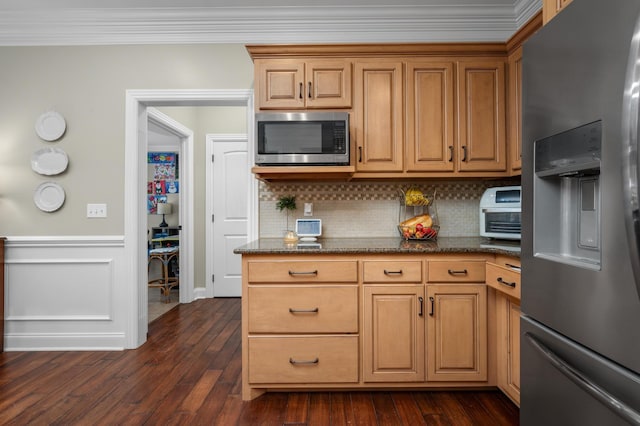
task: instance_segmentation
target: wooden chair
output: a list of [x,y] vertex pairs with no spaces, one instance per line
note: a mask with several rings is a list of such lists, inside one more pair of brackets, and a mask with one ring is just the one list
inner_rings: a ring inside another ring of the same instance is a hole
[[179,285],[179,277],[169,277],[169,266],[173,259],[177,262],[179,262],[179,247],[169,247],[165,248],[149,249],[148,262],[148,274],[150,270],[152,262],[156,260],[160,262],[162,266],[162,277],[150,280],[149,279],[148,286],[160,288],[165,303],[170,303],[170,293],[171,289]]

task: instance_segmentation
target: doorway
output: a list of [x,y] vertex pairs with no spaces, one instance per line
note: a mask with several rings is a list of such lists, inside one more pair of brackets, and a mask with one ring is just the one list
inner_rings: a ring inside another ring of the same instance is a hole
[[[148,108],[170,106],[200,106],[245,107],[247,116],[248,162],[253,156],[253,123],[254,119],[253,90],[129,90],[126,94],[125,129],[125,258],[127,262],[127,274],[128,282],[134,283],[129,287],[127,328],[127,348],[137,348],[146,341],[148,325],[146,269],[147,265],[146,244],[146,152]],[[247,194],[248,240],[256,239],[258,233],[258,187],[256,179],[250,178]],[[185,283],[186,290],[191,293],[191,299],[182,303],[193,301],[193,264],[180,271],[181,283]],[[194,235],[193,210],[190,215],[182,215],[181,220],[183,234]],[[186,259],[192,259],[193,247],[193,239],[180,251],[187,250]],[[193,188],[193,172],[191,176],[181,176],[189,181],[185,182],[185,186]],[[185,157],[193,156],[193,152],[187,152],[180,161],[189,161]],[[189,205],[193,199],[183,199],[185,205]],[[193,197],[193,194],[185,193],[181,197]],[[205,297],[204,287],[202,293],[198,293],[199,297]]]
[[[179,255],[171,260],[167,266],[167,271],[173,277],[179,276],[179,270],[188,270],[190,263],[184,254],[179,252],[180,244],[187,245],[192,236],[180,231],[182,215],[190,216],[194,206],[184,204],[182,195],[190,189],[181,184],[180,173],[189,175],[189,171],[194,165],[190,161],[182,161],[186,153],[193,150],[194,132],[171,117],[154,108],[148,108],[148,129],[147,151],[156,154],[148,157],[148,182],[154,182],[151,191],[147,191],[148,205],[154,205],[158,201],[163,201],[172,207],[169,223],[165,223],[166,228],[160,227],[160,218],[158,212],[147,215],[147,230],[149,238],[149,248],[168,245],[176,247]],[[160,288],[148,288],[148,321],[150,322],[179,303],[190,300],[186,285],[178,285],[177,289],[173,289],[171,293],[178,292],[177,298],[175,294],[164,295]],[[163,259],[150,263],[148,268],[149,274],[148,280],[163,278]],[[161,222],[166,222],[163,214]],[[160,241],[166,233],[165,241]]]

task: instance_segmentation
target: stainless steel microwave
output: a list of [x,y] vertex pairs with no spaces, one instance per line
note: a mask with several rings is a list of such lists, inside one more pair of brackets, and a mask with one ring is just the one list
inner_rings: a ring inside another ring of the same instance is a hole
[[350,161],[349,126],[349,114],[345,112],[280,112],[278,113],[256,113],[256,147],[255,164],[264,166],[271,165],[291,166],[300,165],[349,165]]

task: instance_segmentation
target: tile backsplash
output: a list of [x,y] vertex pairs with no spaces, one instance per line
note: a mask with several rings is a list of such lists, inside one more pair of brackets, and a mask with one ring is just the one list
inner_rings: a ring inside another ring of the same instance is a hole
[[[284,195],[295,195],[297,209],[288,216],[289,228],[294,229],[295,219],[303,217],[303,207],[305,202],[313,203],[313,217],[322,219],[323,227],[323,237],[332,238],[375,237],[392,237],[399,236],[397,228],[401,213],[400,192],[414,186],[427,194],[435,194],[435,207],[440,226],[440,236],[454,237],[479,236],[479,201],[486,188],[495,186],[516,185],[520,183],[512,179],[503,181],[443,181],[424,183],[398,182],[357,182],[315,183],[305,182],[269,183],[261,182],[259,188],[260,238],[281,237],[287,228],[287,214],[279,211],[275,207],[278,198]],[[406,218],[413,215],[412,207],[407,207]]]

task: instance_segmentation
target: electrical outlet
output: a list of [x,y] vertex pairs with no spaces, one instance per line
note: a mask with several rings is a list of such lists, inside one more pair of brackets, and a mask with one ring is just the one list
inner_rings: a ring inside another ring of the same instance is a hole
[[87,204],[87,218],[106,218],[107,216],[107,205],[105,204]]
[[304,216],[312,216],[313,214],[313,204],[311,203],[304,203]]

